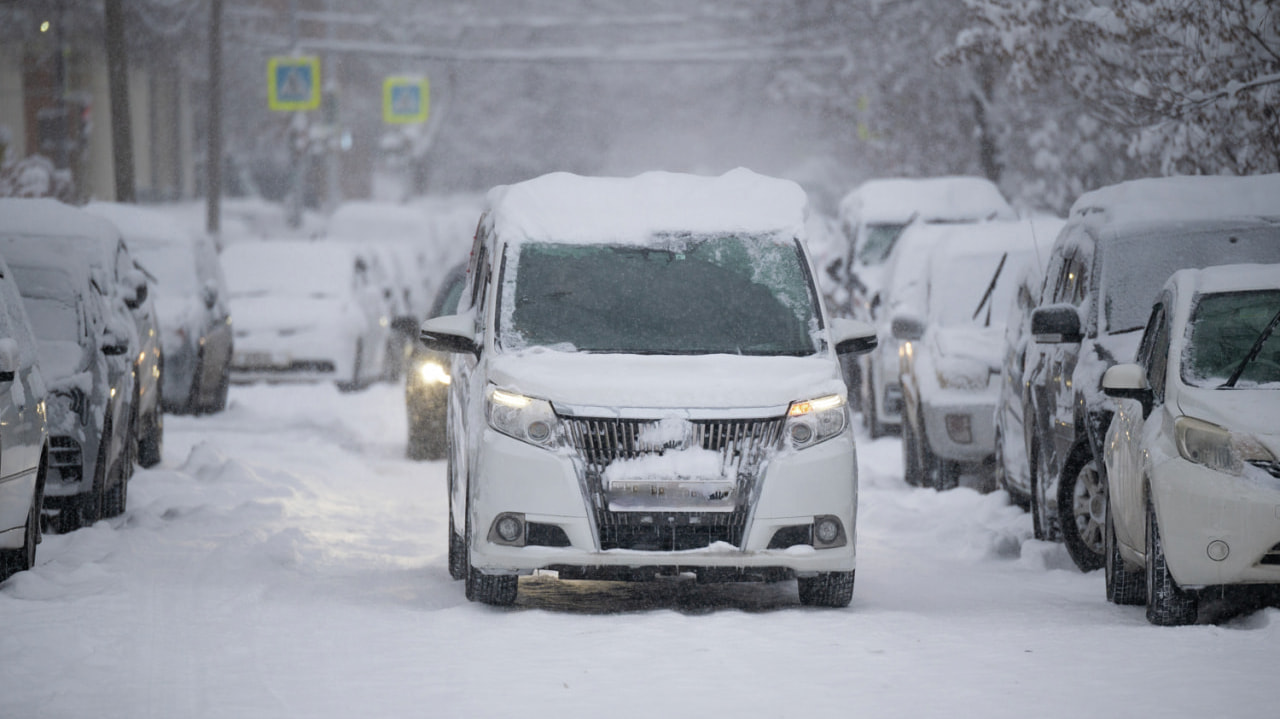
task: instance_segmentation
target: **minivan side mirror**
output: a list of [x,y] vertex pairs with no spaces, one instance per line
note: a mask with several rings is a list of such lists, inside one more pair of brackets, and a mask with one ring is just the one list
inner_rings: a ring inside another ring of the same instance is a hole
[[12,382],[16,376],[16,372],[19,366],[19,355],[17,343],[13,338],[4,338],[0,340],[0,383]]
[[207,309],[213,309],[216,304],[218,297],[218,288],[216,282],[209,280],[204,283],[202,290],[202,301]]
[[1154,393],[1147,381],[1145,369],[1139,364],[1118,364],[1111,367],[1104,373],[1102,381],[1102,388],[1105,395],[1112,398],[1121,399],[1135,399],[1141,403],[1144,419],[1150,415],[1154,402]]
[[831,320],[831,334],[837,355],[854,355],[867,353],[875,349],[878,343],[874,328],[867,323],[850,319],[839,318]]
[[891,334],[896,339],[904,341],[916,341],[923,337],[925,330],[925,324],[921,318],[910,312],[895,313],[891,321]]
[[474,319],[468,315],[448,315],[425,320],[420,327],[420,340],[428,349],[449,353],[470,353],[479,358],[480,347],[474,338]]
[[1079,314],[1074,306],[1066,304],[1059,304],[1039,308],[1033,311],[1031,318],[1031,332],[1037,342],[1049,344],[1078,343],[1083,339]]
[[126,275],[124,281],[127,287],[125,299],[127,307],[131,310],[136,309],[144,303],[148,295],[148,288],[145,275],[140,270],[131,270]]

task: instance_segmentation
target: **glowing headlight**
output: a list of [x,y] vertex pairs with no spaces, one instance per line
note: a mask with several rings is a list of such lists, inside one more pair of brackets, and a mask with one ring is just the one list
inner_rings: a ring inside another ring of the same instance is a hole
[[1274,456],[1254,439],[1244,435],[1233,434],[1224,428],[1198,419],[1184,416],[1178,418],[1174,424],[1176,447],[1184,459],[1223,473],[1238,475],[1243,471],[1243,463],[1247,461],[1264,462],[1275,462]]
[[447,385],[451,383],[451,378],[447,370],[440,364],[436,362],[423,362],[417,369],[420,381],[426,384],[442,384]]
[[800,449],[815,445],[838,435],[844,430],[847,422],[846,401],[842,395],[831,395],[804,401],[793,402],[788,409],[785,432],[786,436],[795,448]]
[[499,389],[491,386],[487,392],[486,413],[489,424],[493,429],[519,440],[543,447],[554,447],[558,440],[558,421],[550,402]]

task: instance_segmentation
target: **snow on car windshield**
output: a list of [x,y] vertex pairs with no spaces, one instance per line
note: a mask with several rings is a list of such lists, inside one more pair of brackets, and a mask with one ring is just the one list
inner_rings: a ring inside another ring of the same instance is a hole
[[63,300],[47,298],[24,298],[24,305],[34,333],[38,340],[55,342],[60,341],[75,342],[79,340],[79,324],[76,309]]
[[339,244],[315,242],[272,241],[257,243],[241,243],[229,246],[221,255],[230,297],[282,296],[318,298],[339,295],[349,291],[355,260],[349,251]]
[[190,294],[199,284],[196,271],[194,246],[162,241],[154,241],[136,237],[130,239],[130,249],[140,265],[157,279],[155,286],[158,293],[165,296],[184,296]]
[[814,290],[799,245],[783,236],[674,236],[645,245],[522,243],[509,246],[499,301],[499,342],[504,349],[517,349],[538,346],[604,353],[669,354],[812,355],[817,349],[816,332],[820,324]]
[[1159,290],[1172,274],[1179,269],[1241,263],[1280,263],[1280,227],[1264,227],[1242,228],[1218,227],[1177,235],[1156,233],[1119,239],[1102,245],[1101,295],[1104,299],[1102,329],[1111,333],[1144,328]]
[[1017,286],[1018,265],[1026,259],[1020,254],[998,253],[1000,254],[965,255],[949,258],[946,263],[932,262],[933,274],[930,284],[929,308],[931,316],[940,326],[975,325],[983,326],[1004,326]]
[[[1203,295],[1197,298],[1187,330],[1187,344],[1183,351],[1181,373],[1183,381],[1189,385],[1201,387],[1222,387],[1242,365],[1250,351],[1280,310],[1280,290],[1256,290]],[[1234,387],[1254,387],[1262,385],[1280,390],[1280,332],[1273,331],[1262,345],[1256,357],[1245,365]]]

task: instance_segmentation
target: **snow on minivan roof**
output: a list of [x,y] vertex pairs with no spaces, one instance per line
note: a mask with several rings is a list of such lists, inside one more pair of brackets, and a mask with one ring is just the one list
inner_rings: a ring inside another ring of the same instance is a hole
[[869,180],[861,184],[842,199],[839,209],[842,218],[857,216],[870,223],[905,223],[917,218],[926,222],[973,221],[988,219],[1011,220],[1016,219],[1016,214],[994,184],[986,178],[966,176],[946,176],[927,178],[882,178]]
[[1138,179],[1120,183],[1084,193],[1072,205],[1069,216],[1072,221],[1098,226],[1129,226],[1136,227],[1204,220],[1280,219],[1280,173],[1254,176],[1191,176]]
[[118,229],[110,221],[53,199],[0,198],[0,232],[13,235],[86,238],[113,241],[120,237]]
[[707,234],[733,232],[760,234],[783,232],[795,237],[803,237],[807,197],[799,185],[791,181],[767,177],[740,167],[717,177],[654,171],[628,178],[610,177],[586,177],[564,172],[553,173],[515,184],[496,187],[486,196],[496,234],[510,241],[535,240],[571,243],[646,242],[660,233]]

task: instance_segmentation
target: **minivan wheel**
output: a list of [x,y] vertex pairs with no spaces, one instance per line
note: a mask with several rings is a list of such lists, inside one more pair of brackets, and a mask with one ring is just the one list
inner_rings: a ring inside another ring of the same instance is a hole
[[913,424],[904,417],[902,442],[904,475],[904,479],[907,484],[913,486],[921,486],[923,482],[923,468],[920,456],[919,444]]
[[1039,440],[1033,442],[1032,450],[1030,510],[1033,521],[1033,531],[1035,539],[1046,541],[1059,541],[1057,528],[1051,520],[1049,515],[1047,498],[1043,480],[1044,468],[1046,464],[1044,453],[1040,448]]
[[824,572],[812,577],[797,577],[797,585],[800,602],[804,605],[839,608],[848,606],[852,598],[855,581],[855,571],[845,572]]
[[1063,471],[1058,494],[1059,523],[1066,548],[1079,569],[1086,572],[1101,568],[1105,565],[1105,545],[1104,532],[1107,497],[1106,489],[1096,460],[1085,444],[1079,444],[1072,452]]
[[1146,506],[1146,616],[1150,623],[1163,626],[1176,626],[1194,623],[1197,618],[1198,598],[1179,587],[1169,571],[1160,536],[1158,522],[1150,498]]

